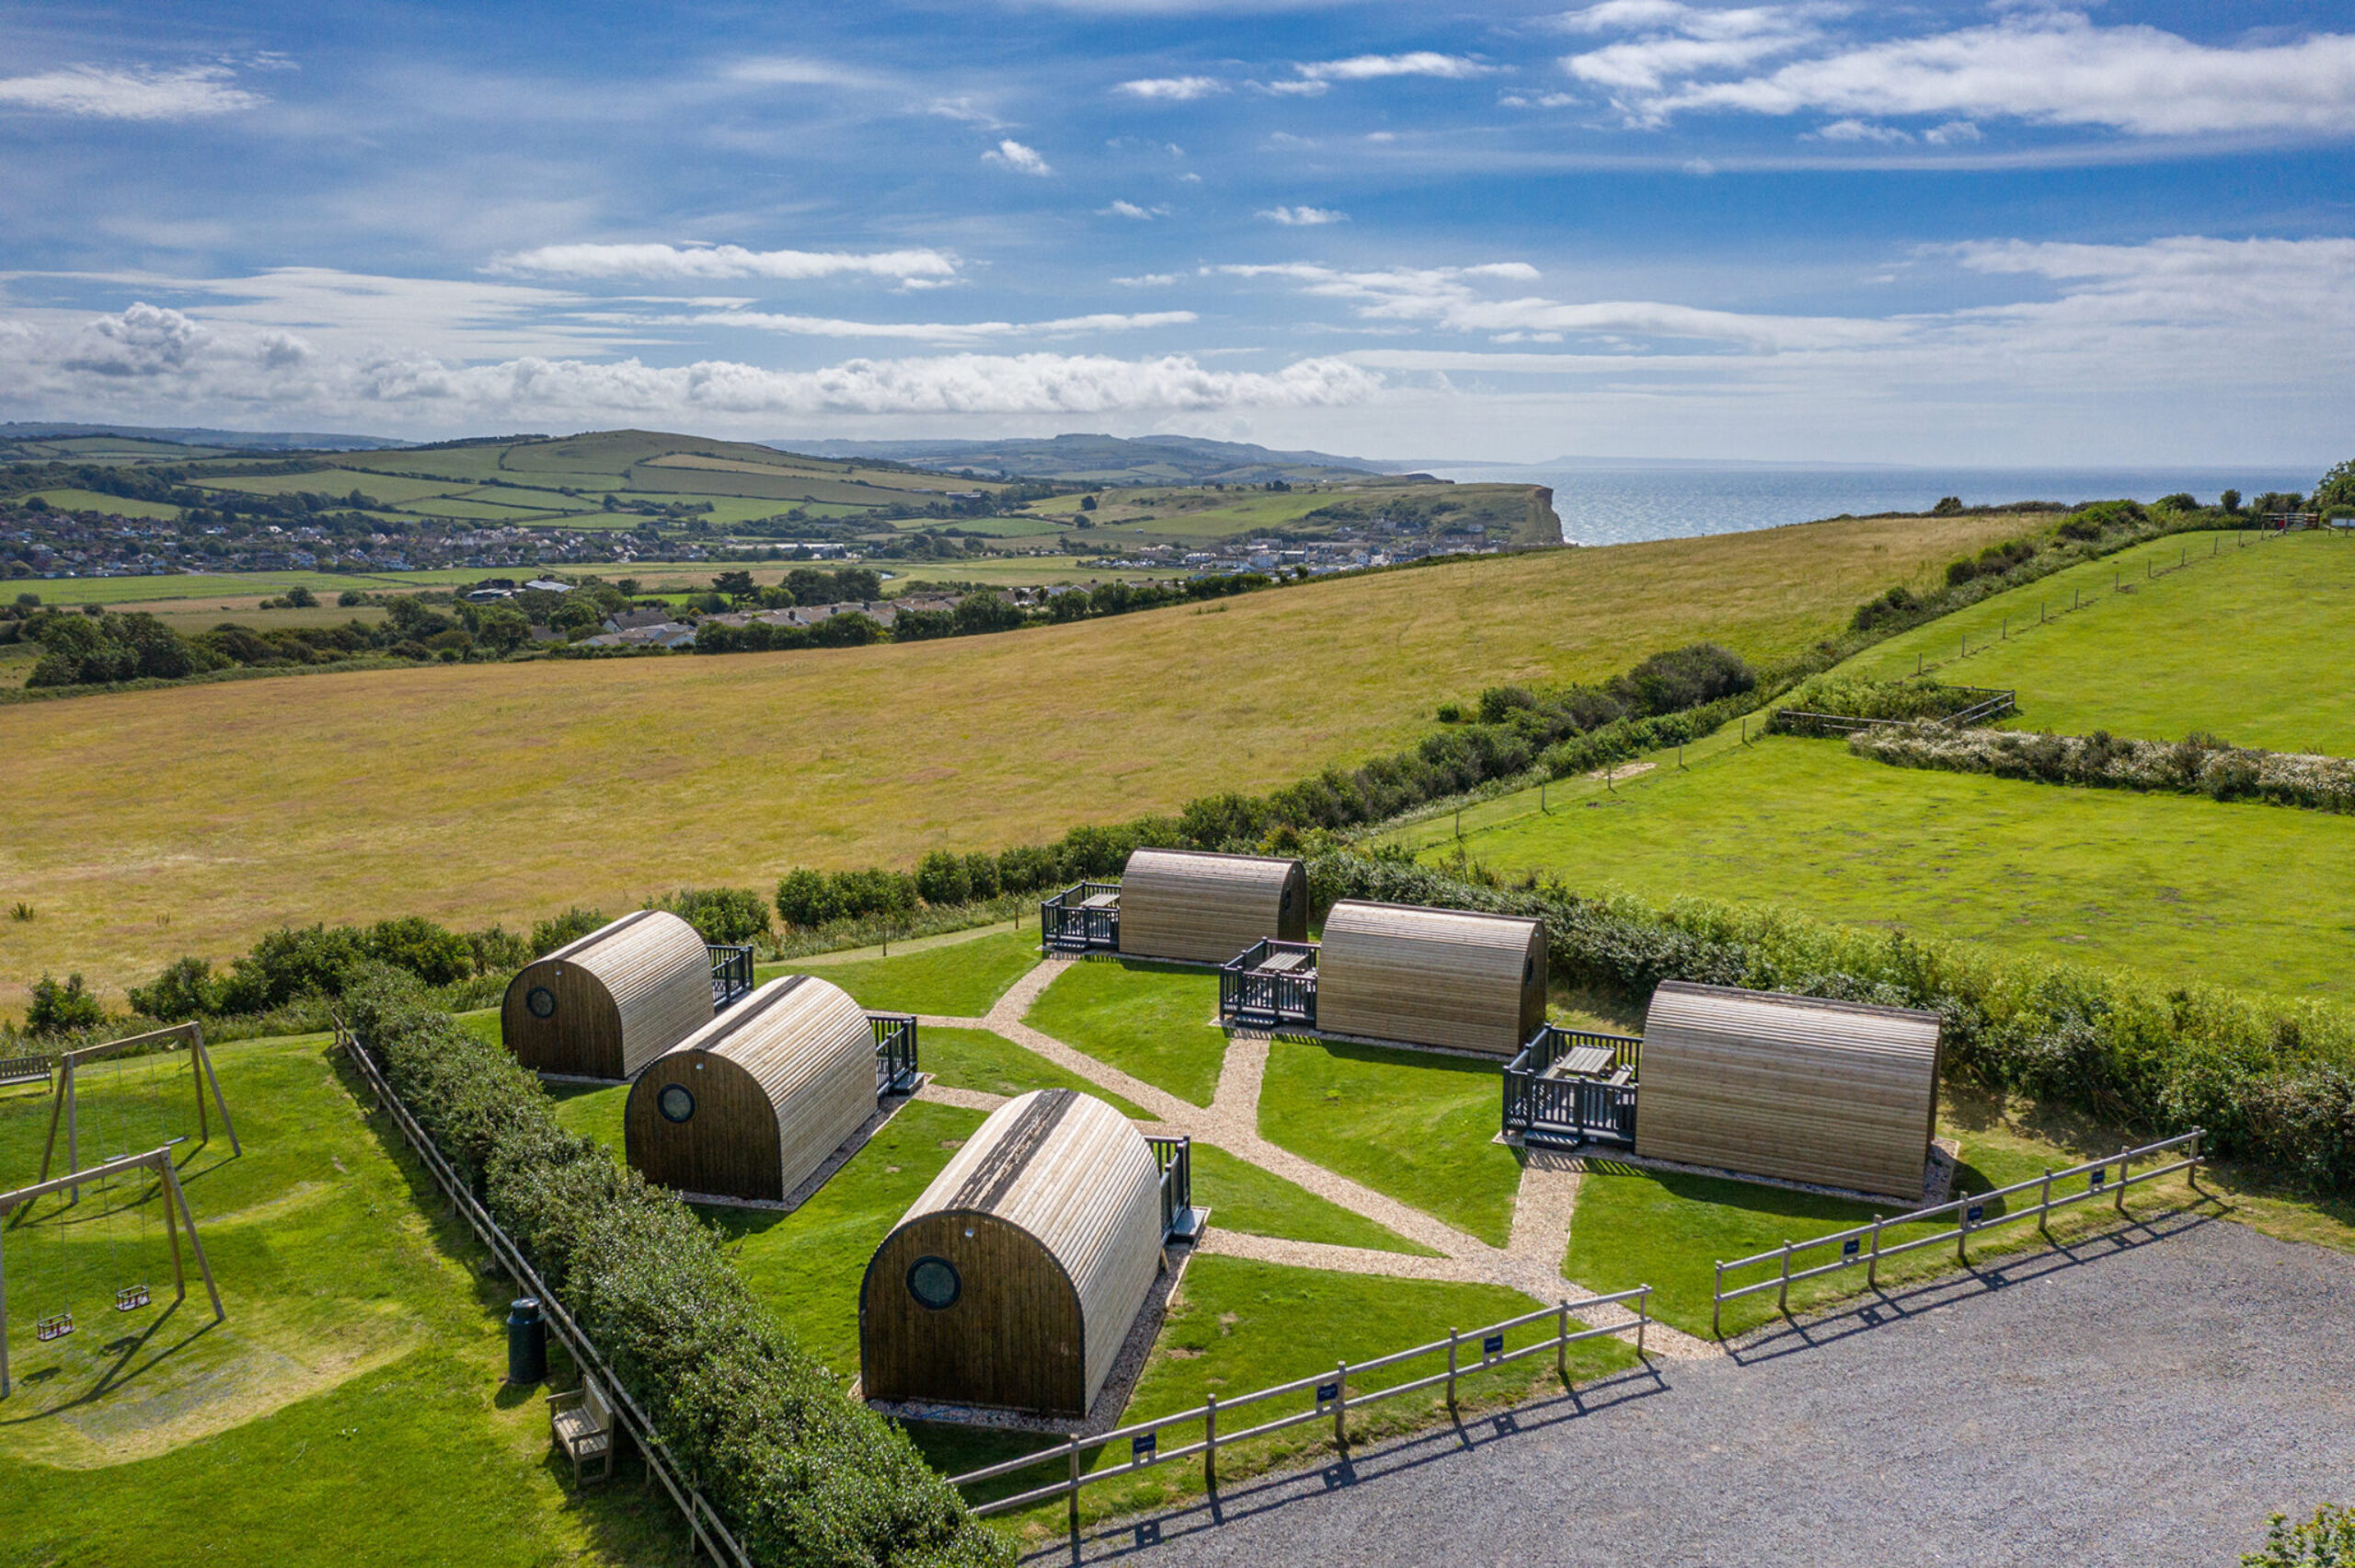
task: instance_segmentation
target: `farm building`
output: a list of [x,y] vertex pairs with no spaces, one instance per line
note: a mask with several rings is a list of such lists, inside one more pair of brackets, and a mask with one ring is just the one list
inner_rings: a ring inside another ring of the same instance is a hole
[[1536,919],[1346,899],[1334,905],[1327,918],[1315,963],[1315,1026],[1323,1032],[1514,1057],[1545,1021],[1548,949],[1544,923]]
[[1635,1151],[1648,1157],[1920,1200],[1934,1131],[1941,1023],[1936,1013],[1671,981],[1656,990],[1645,1024]]
[[1131,853],[1119,884],[1083,883],[1042,903],[1042,944],[1063,951],[1109,950],[1131,956],[1184,962],[1223,963],[1263,938],[1302,942],[1307,934],[1308,893],[1304,865],[1296,859],[1163,849],[1141,849]]
[[1162,1247],[1169,1228],[1170,1176],[1143,1136],[1111,1105],[1072,1090],[1028,1092],[996,1109],[922,1194],[873,1254],[861,1285],[860,1324],[863,1391],[867,1398],[998,1407],[1062,1416],[1087,1413],[1165,1263]]
[[882,1029],[913,1021],[872,1017],[842,990],[821,979],[800,975],[774,979],[658,1058],[638,1074],[625,1106],[625,1143],[628,1162],[649,1180],[688,1193],[750,1201],[780,1202],[820,1167],[873,1113],[902,1065],[912,1077],[913,1059],[896,1064],[878,1050]]
[[507,987],[500,1013],[504,1047],[527,1069],[552,1074],[609,1080],[626,1079],[713,1017],[715,1010],[714,954],[692,926],[673,914],[651,910],[631,913],[523,967]]

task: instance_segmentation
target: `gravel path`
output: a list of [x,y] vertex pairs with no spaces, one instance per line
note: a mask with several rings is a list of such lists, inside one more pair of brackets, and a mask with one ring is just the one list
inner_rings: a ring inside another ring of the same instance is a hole
[[[2355,1257],[2282,1242],[2195,1211],[1884,1297],[1872,1306],[1763,1333],[1725,1357],[1653,1366],[1500,1417],[1360,1451],[1344,1466],[1224,1488],[1220,1500],[1091,1538],[1087,1560],[1132,1554],[1153,1568],[1237,1563],[1534,1565],[1603,1561],[1717,1568],[1798,1563],[1877,1568],[1896,1564],[2062,1563],[2124,1568],[2228,1563],[2258,1541],[2267,1516],[2355,1494]],[[1072,1560],[1068,1542],[1033,1559]]]

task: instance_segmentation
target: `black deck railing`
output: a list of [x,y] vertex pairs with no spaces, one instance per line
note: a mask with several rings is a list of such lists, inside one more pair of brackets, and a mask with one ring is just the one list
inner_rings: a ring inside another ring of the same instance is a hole
[[1202,1213],[1193,1206],[1191,1196],[1190,1138],[1183,1136],[1149,1136],[1145,1137],[1160,1172],[1160,1208],[1164,1238],[1191,1241],[1200,1235]]
[[1118,951],[1119,943],[1119,910],[1117,900],[1120,884],[1083,880],[1040,903],[1040,938],[1042,950],[1051,952]]
[[[1287,1026],[1314,1027],[1316,1021],[1316,944],[1264,939],[1220,968],[1220,1019],[1222,1024],[1269,1029]],[[1280,960],[1293,958],[1288,966]]]
[[[1632,1146],[1635,1134],[1641,1040],[1637,1037],[1565,1029],[1547,1023],[1503,1070],[1502,1128],[1531,1141],[1568,1143],[1601,1142]],[[1585,1072],[1568,1071],[1577,1052]]]
[[707,944],[715,1011],[721,1010],[754,989],[753,969],[753,949],[750,946]]
[[868,1017],[875,1041],[878,1095],[913,1093],[919,1077],[917,1019],[912,1014],[868,1013]]

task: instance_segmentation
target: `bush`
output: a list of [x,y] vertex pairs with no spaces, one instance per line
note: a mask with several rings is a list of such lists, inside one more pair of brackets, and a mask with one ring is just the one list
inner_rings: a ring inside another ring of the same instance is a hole
[[529,944],[534,957],[544,956],[609,923],[601,910],[586,910],[574,906],[557,917],[534,922]]
[[773,933],[767,906],[758,892],[751,889],[685,887],[655,905],[686,921],[708,944],[748,945],[769,937]]
[[26,1022],[27,1033],[37,1036],[65,1034],[96,1027],[107,1022],[107,1013],[99,999],[86,989],[83,977],[75,972],[61,983],[46,973],[33,985]]
[[132,988],[128,996],[133,1012],[167,1024],[222,1012],[221,986],[213,978],[210,962],[201,957],[185,956],[167,967],[148,988]]
[[501,925],[495,924],[488,929],[468,933],[465,939],[471,953],[474,970],[477,974],[494,975],[517,969],[529,963],[535,956],[527,938],[522,935],[506,932]]
[[917,867],[915,878],[918,894],[927,905],[951,905],[969,902],[972,895],[971,873],[963,857],[946,851],[934,851],[924,857]]
[[2355,1508],[2327,1505],[2318,1509],[2311,1519],[2292,1527],[2285,1515],[2271,1516],[2264,1548],[2257,1551],[2240,1555],[2241,1568],[2355,1568]]
[[443,986],[465,978],[474,972],[473,948],[466,938],[420,916],[381,921],[368,931],[363,946],[366,957],[404,969],[430,986]]

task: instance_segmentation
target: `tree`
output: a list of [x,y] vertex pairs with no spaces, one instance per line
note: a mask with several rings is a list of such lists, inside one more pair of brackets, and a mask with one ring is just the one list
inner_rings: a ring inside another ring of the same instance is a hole
[[2198,509],[2197,498],[2188,492],[2177,492],[2161,498],[2154,504],[2154,509],[2165,511],[2189,511]]
[[2241,494],[2238,490],[2227,488],[2222,492],[2219,501],[2219,509],[2228,513],[2237,512],[2240,507]]
[[1933,508],[1930,515],[1938,516],[1948,516],[1959,514],[1963,509],[1963,503],[1958,496],[1947,496],[1939,499]]
[[57,1034],[98,1026],[105,1022],[106,1011],[98,999],[86,989],[83,977],[75,972],[62,984],[46,973],[33,986],[26,1024],[28,1033],[38,1036]]
[[529,639],[530,628],[523,615],[511,609],[501,606],[484,612],[477,619],[477,636],[480,645],[493,653],[502,655],[512,652]]
[[2283,1514],[2273,1514],[2263,1551],[2243,1554],[2239,1560],[2244,1568],[2355,1568],[2355,1508],[2329,1505],[2317,1509],[2312,1519],[2292,1527]]
[[746,570],[727,570],[715,574],[712,586],[715,591],[735,598],[749,598],[756,592],[752,574]]
[[298,584],[290,589],[284,596],[286,605],[294,608],[307,608],[316,607],[318,601],[313,591],[305,586]]
[[2337,464],[2328,472],[2318,485],[2313,498],[2315,509],[2328,511],[2335,508],[2355,506],[2355,458]]
[[1097,496],[1091,494],[1081,497],[1080,509],[1088,512],[1096,511],[1098,508],[1098,501]]

